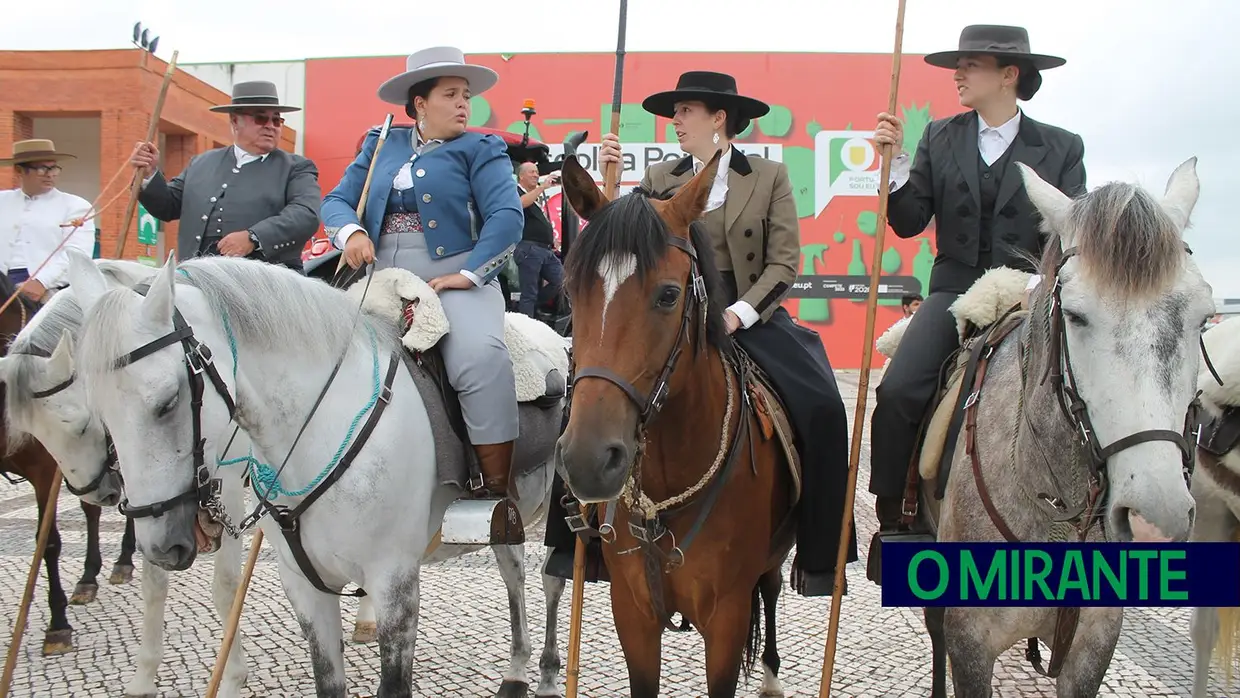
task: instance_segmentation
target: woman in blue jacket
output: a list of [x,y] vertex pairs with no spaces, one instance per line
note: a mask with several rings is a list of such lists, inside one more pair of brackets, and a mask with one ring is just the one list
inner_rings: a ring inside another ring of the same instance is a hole
[[490,68],[466,64],[460,49],[439,46],[409,55],[406,71],[385,82],[378,90],[379,99],[403,106],[417,127],[392,129],[375,164],[363,221],[355,214],[381,129],[373,128],[337,186],[323,200],[321,211],[327,233],[352,269],[374,261],[376,270],[396,266],[420,276],[438,293],[452,329],[439,343],[450,383],[458,393],[465,422],[491,498],[507,497],[510,470],[519,426],[514,374],[504,338],[505,304],[496,278],[521,238],[524,219],[505,146],[499,137],[466,131],[470,113],[470,97],[491,88],[499,78]]

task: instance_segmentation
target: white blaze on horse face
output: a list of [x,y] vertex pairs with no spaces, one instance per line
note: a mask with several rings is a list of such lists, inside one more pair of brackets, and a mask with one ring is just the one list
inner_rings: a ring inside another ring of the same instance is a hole
[[[602,312],[602,321],[604,328],[608,306],[621,285],[631,277],[636,271],[637,260],[634,255],[627,253],[611,253],[599,264],[598,273],[604,284],[604,300]],[[600,330],[600,340],[602,335],[602,330]]]

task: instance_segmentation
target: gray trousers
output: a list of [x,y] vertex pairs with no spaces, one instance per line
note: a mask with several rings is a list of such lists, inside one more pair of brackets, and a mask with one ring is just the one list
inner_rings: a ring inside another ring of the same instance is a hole
[[[449,332],[439,343],[450,384],[458,393],[463,415],[472,445],[497,444],[515,440],[520,432],[514,373],[510,356],[504,339],[505,305],[498,283],[492,281],[483,287],[445,290],[439,296],[450,326]],[[436,277],[460,272],[469,252],[435,260],[430,257],[424,235],[419,232],[381,234],[376,251],[375,271],[390,267],[404,268],[427,282]]]

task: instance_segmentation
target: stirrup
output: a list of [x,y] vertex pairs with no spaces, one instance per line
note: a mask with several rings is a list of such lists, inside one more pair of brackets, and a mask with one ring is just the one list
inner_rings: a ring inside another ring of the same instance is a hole
[[510,497],[485,499],[459,499],[451,503],[445,512],[442,524],[442,540],[444,544],[479,546],[502,545],[519,545],[525,543],[525,532],[519,509]]

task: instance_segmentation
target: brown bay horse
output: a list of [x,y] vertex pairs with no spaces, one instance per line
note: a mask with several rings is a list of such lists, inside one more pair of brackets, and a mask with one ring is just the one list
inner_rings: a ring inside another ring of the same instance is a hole
[[670,199],[639,190],[609,202],[573,156],[565,159],[562,181],[571,206],[589,225],[574,243],[566,264],[566,287],[572,298],[573,380],[567,425],[556,450],[557,469],[577,502],[601,507],[603,554],[610,580],[613,619],[625,655],[632,698],[648,698],[659,695],[662,631],[678,629],[670,617],[677,612],[703,635],[709,698],[735,697],[742,667],[748,677],[764,632],[762,696],[783,695],[777,676],[775,605],[782,583],[781,567],[795,540],[796,481],[769,417],[779,406],[754,366],[725,330],[723,289],[707,233],[695,222],[703,211],[720,160],[718,155]]
[[[43,557],[46,571],[50,620],[43,642],[42,653],[47,656],[71,652],[74,648],[72,637],[74,631],[68,620],[66,611],[68,604],[81,605],[94,602],[98,588],[97,577],[103,567],[99,540],[101,507],[79,499],[87,524],[87,550],[83,574],[75,587],[72,597],[67,600],[60,579],[59,566],[61,539],[54,517]],[[53,483],[61,474],[56,462],[37,440],[27,439],[0,456],[0,474],[14,484],[22,478],[34,487],[40,523],[46,511]],[[0,314],[0,335],[3,339],[0,353],[7,355],[10,342],[42,306],[24,297],[17,297]],[[132,579],[135,544],[132,520],[127,519],[122,548],[109,580],[113,584],[126,583]],[[0,382],[0,444],[10,444],[3,412],[5,388]],[[15,287],[6,275],[0,275],[0,302],[8,301],[15,293]],[[89,485],[87,490],[73,491],[79,495],[89,493]]]

